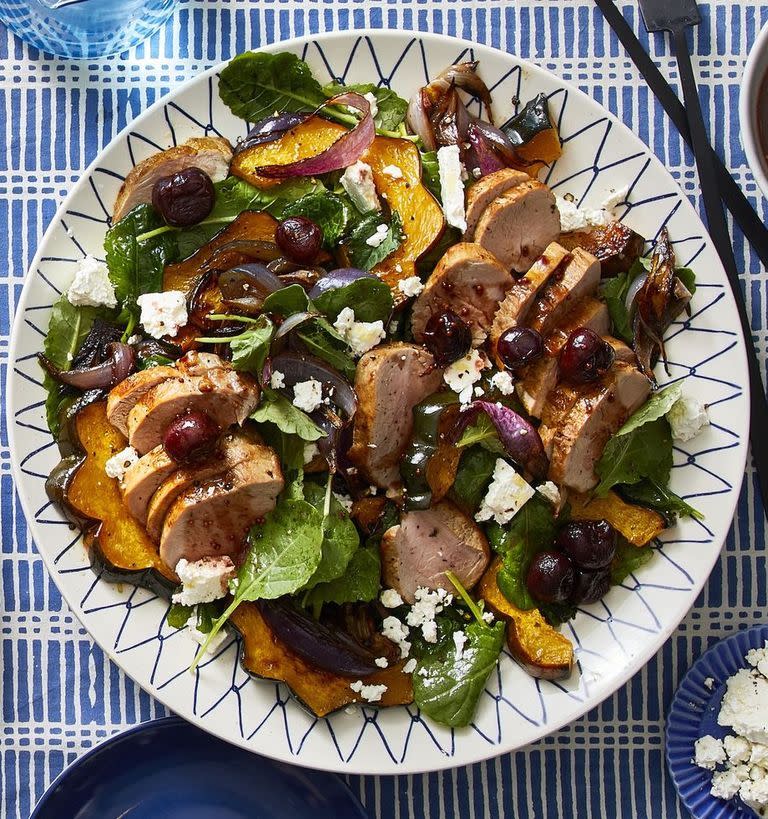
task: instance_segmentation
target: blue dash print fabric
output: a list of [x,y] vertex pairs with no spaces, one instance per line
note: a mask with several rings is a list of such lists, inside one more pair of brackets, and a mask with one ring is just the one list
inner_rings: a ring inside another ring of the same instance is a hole
[[[534,62],[569,81],[608,108],[650,147],[701,212],[694,161],[591,0],[181,0],[173,16],[150,40],[125,55],[77,63],[41,54],[0,26],[0,254],[0,364],[3,388],[7,372],[10,329],[25,274],[47,225],[81,172],[126,124],[177,85],[238,52],[285,39],[323,32],[370,28],[439,32],[499,48]],[[663,734],[668,703],[684,671],[711,643],[735,630],[766,621],[768,590],[765,518],[752,467],[748,466],[734,522],[719,561],[694,607],[649,664],[615,694],[576,722],[521,750],[477,764],[424,775],[346,777],[372,817],[379,819],[444,818],[645,817],[685,817],[665,768]],[[30,537],[11,477],[7,419],[4,412],[0,426],[0,689],[2,700],[0,779],[0,818],[26,819],[49,783],[72,761],[105,738],[132,725],[164,715],[167,710],[125,676],[93,642],[63,602]],[[739,137],[738,96],[744,61],[760,29],[768,19],[768,3],[700,2],[703,19],[692,40],[705,115],[716,149],[764,220],[766,204],[749,172]],[[768,341],[766,272],[736,229],[735,249],[764,371]],[[636,2],[617,2],[676,89],[677,69],[665,37],[645,34]]]

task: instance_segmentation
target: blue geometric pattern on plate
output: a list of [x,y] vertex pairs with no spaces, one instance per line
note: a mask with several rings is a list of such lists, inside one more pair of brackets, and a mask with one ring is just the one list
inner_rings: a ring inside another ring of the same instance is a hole
[[551,682],[531,679],[505,652],[490,680],[472,726],[458,732],[429,722],[413,706],[379,711],[368,707],[318,720],[299,708],[282,684],[251,680],[238,664],[238,647],[233,639],[190,675],[186,670],[196,647],[165,623],[166,604],[145,590],[111,585],[91,573],[82,543],[45,496],[43,483],[58,454],[45,426],[40,372],[35,357],[44,337],[50,309],[85,252],[100,257],[112,202],[128,169],[152,153],[194,135],[223,134],[233,140],[247,131],[218,100],[216,71],[200,75],[144,114],[96,160],[55,219],[33,265],[16,317],[9,395],[10,437],[20,496],[39,549],[68,603],[113,660],[167,706],[225,739],[274,757],[316,767],[363,773],[391,773],[435,769],[470,762],[519,747],[560,727],[601,701],[633,674],[657,650],[693,602],[712,567],[729,526],[743,474],[747,423],[744,359],[732,300],[715,254],[692,207],[653,155],[607,112],[570,85],[510,55],[445,37],[378,32],[363,36],[335,35],[274,46],[267,50],[292,50],[309,61],[320,80],[377,81],[407,95],[450,62],[478,56],[502,118],[514,113],[508,102],[546,92],[565,144],[564,156],[549,171],[547,180],[558,194],[572,193],[578,202],[599,203],[615,188],[630,184],[629,203],[619,215],[651,240],[668,225],[680,264],[695,264],[699,281],[690,316],[672,327],[668,336],[669,375],[660,374],[661,381],[686,379],[686,390],[708,402],[713,423],[698,438],[676,449],[672,488],[695,504],[708,501],[705,521],[685,520],[662,535],[653,561],[563,628],[575,645],[577,668],[569,681]]
[[[718,799],[710,794],[712,773],[693,764],[695,741],[702,736],[711,735],[721,739],[732,732],[716,723],[726,685],[726,681],[740,669],[748,667],[744,658],[750,649],[761,648],[768,643],[768,625],[759,625],[735,633],[717,643],[704,653],[689,670],[680,683],[669,710],[666,732],[666,756],[669,769],[681,799],[696,819],[753,819],[756,814],[738,799],[726,800]],[[706,679],[715,680],[711,689],[705,685]]]

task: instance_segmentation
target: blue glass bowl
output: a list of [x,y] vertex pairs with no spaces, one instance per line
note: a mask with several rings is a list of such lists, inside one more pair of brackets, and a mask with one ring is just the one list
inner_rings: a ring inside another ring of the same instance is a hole
[[347,785],[338,775],[278,763],[223,742],[177,717],[171,717],[142,724],[112,737],[79,758],[56,779],[35,808],[30,819],[107,819],[112,816],[126,819],[315,819],[328,816],[337,819],[367,819],[368,815]]
[[[755,819],[756,814],[737,799],[725,801],[709,795],[712,773],[693,764],[694,742],[704,734],[722,738],[729,733],[728,729],[717,724],[717,718],[727,679],[746,666],[745,656],[750,649],[762,647],[768,640],[768,625],[759,625],[736,633],[717,643],[703,654],[689,670],[681,682],[673,699],[667,720],[666,735],[666,753],[668,766],[675,786],[684,805],[696,819]],[[708,678],[714,679],[714,684],[711,689],[704,684]]]

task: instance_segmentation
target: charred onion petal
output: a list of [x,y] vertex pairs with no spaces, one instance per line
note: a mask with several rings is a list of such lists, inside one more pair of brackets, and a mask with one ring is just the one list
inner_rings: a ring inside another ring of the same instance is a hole
[[236,240],[225,244],[214,252],[205,264],[205,270],[224,270],[233,267],[227,260],[236,254],[258,262],[268,263],[278,258],[282,255],[276,243],[262,240]]
[[475,169],[479,170],[479,176],[484,176],[502,169],[506,167],[505,163],[500,159],[483,133],[474,122],[469,124],[467,136],[470,146],[465,159],[466,164],[471,173],[476,176],[478,175],[473,173]]
[[237,154],[254,146],[274,141],[282,137],[285,133],[301,124],[309,118],[309,114],[281,112],[261,120],[252,127],[245,139],[236,146],[234,153]]
[[523,161],[518,155],[509,137],[500,129],[481,119],[474,119],[472,124],[476,130],[480,132],[486,141],[504,164],[508,166],[512,165],[518,167],[529,163]]
[[55,380],[61,383],[83,390],[112,387],[121,382],[130,375],[135,366],[136,355],[134,350],[129,345],[119,342],[111,342],[107,347],[108,359],[102,363],[89,367],[65,371],[60,369],[43,354],[39,354],[40,363],[48,374]]
[[342,105],[358,109],[363,114],[362,118],[354,128],[343,135],[327,149],[314,156],[283,165],[272,165],[257,167],[256,172],[261,176],[272,178],[285,178],[318,175],[345,168],[357,161],[374,140],[375,134],[375,126],[369,102],[362,96],[354,92],[348,92],[330,98],[324,105],[317,109],[316,113],[328,105]]
[[345,286],[361,278],[377,278],[374,274],[355,268],[340,268],[331,271],[318,280],[308,295],[310,299],[314,299],[328,290],[334,289]]
[[102,363],[108,356],[108,348],[110,343],[120,341],[123,333],[123,329],[97,318],[74,356],[69,370],[79,370]]
[[140,358],[147,358],[155,356],[160,356],[173,359],[175,360],[182,355],[182,348],[175,344],[160,339],[148,338],[131,345],[133,347]]
[[[221,305],[217,295],[219,273],[215,270],[209,270],[201,274],[194,284],[187,299],[188,307],[189,321],[196,326],[205,330],[206,336],[224,339],[242,332],[242,325],[234,322],[224,322],[217,320],[209,320],[208,315],[213,312],[220,312]],[[213,294],[214,300],[209,299]]]
[[648,272],[643,272],[637,276],[629,286],[625,300],[625,307],[629,314],[632,312],[637,294],[644,285],[648,276]]
[[283,372],[285,389],[291,389],[295,384],[312,379],[319,381],[323,386],[325,395],[329,398],[330,402],[341,410],[347,421],[351,420],[357,410],[357,399],[353,388],[337,371],[321,360],[308,355],[291,352],[284,352],[272,358],[272,372]]
[[454,436],[458,439],[465,428],[476,419],[480,412],[485,412],[496,428],[500,440],[509,457],[518,465],[537,478],[544,478],[548,469],[548,459],[538,431],[530,422],[511,409],[500,404],[486,401],[474,401],[461,415]]
[[437,143],[442,146],[457,145],[464,147],[468,139],[468,129],[472,119],[457,91],[452,84],[437,101],[430,112],[430,120]]
[[343,676],[352,677],[368,676],[377,670],[373,653],[359,643],[345,631],[330,628],[283,599],[272,601],[261,601],[257,604],[263,618],[277,639],[313,667]]
[[267,296],[284,286],[281,280],[265,266],[259,263],[251,263],[236,267],[224,272],[219,276],[218,285],[224,300],[242,307],[258,310]]
[[427,151],[434,151],[437,147],[435,136],[427,111],[430,106],[428,97],[423,89],[418,89],[409,102],[406,119],[407,125],[411,132],[419,137]]
[[442,85],[446,87],[452,84],[479,99],[483,103],[489,121],[493,122],[491,93],[477,71],[478,61],[467,61],[461,63],[453,64],[441,72],[429,85],[434,86]]
[[306,311],[293,314],[284,320],[275,334],[275,340],[279,339],[286,335],[299,326],[318,315],[317,313],[307,312]]

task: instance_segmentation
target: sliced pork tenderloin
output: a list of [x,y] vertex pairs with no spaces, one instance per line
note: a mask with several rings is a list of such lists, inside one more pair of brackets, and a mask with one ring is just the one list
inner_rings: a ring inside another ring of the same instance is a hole
[[127,469],[121,482],[121,488],[125,505],[132,516],[142,524],[146,523],[148,506],[153,496],[164,481],[178,469],[178,465],[165,451],[163,447],[159,445],[141,457]]
[[464,241],[473,242],[476,227],[483,213],[490,204],[501,195],[523,183],[529,181],[531,177],[527,173],[509,168],[505,168],[482,177],[471,185],[467,193],[466,212],[466,218],[467,228],[464,234]]
[[134,373],[115,386],[107,396],[107,415],[109,422],[119,430],[122,434],[127,436],[128,432],[127,422],[129,413],[138,401],[152,389],[159,384],[169,379],[180,381],[182,376],[174,367],[164,366],[156,366]]
[[612,276],[628,271],[642,254],[645,244],[645,239],[626,225],[616,220],[603,227],[599,227],[589,231],[578,231],[562,234],[560,241],[563,246],[571,250],[580,247],[595,256],[601,263],[603,277]]

